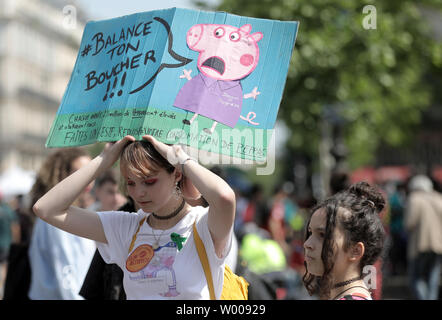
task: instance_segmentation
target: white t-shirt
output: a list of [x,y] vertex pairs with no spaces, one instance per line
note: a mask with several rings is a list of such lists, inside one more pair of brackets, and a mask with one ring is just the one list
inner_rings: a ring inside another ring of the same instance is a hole
[[[204,243],[211,269],[216,299],[220,299],[223,283],[225,259],[231,249],[231,237],[224,251],[222,258],[217,257],[208,227],[208,208],[195,207],[173,227],[167,230],[153,230],[146,221],[142,224],[138,233],[132,251],[128,252],[132,239],[138,228],[141,220],[150,214],[140,210],[136,213],[120,212],[98,212],[101,220],[108,244],[96,242],[101,255],[106,263],[116,263],[124,272],[123,284],[128,300],[161,300],[170,299],[189,300],[210,299],[207,283],[193,238],[192,228],[195,221],[198,233]],[[185,239],[182,243],[182,249],[178,250],[177,244],[173,241],[171,235],[174,233]],[[155,251],[153,248],[153,244],[158,240],[159,246]]]

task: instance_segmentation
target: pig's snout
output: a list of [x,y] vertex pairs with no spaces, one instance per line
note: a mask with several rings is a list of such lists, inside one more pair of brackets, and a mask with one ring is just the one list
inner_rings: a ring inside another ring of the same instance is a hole
[[201,25],[194,25],[187,33],[187,43],[190,49],[194,49],[195,47],[202,37],[203,33],[203,26]]

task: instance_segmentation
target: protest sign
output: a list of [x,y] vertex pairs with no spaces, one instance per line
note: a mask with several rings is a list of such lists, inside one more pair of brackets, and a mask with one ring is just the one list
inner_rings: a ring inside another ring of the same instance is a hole
[[46,142],[46,147],[62,147],[86,145],[101,141],[115,141],[127,135],[132,135],[138,140],[148,133],[161,141],[170,144],[181,143],[197,149],[234,158],[266,161],[268,142],[276,120],[298,27],[298,22],[286,22],[238,16],[223,12],[209,12],[186,9],[172,8],[134,14],[108,20],[90,22],[86,25],[74,70]]

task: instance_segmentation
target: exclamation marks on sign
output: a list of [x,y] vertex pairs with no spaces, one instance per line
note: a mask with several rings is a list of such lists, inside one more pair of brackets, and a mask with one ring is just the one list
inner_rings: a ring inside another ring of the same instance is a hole
[[108,82],[107,89],[106,93],[103,99],[103,101],[106,101],[108,96],[108,94],[110,87],[110,82]]
[[[125,72],[122,77],[121,86],[122,87],[124,87],[126,79],[127,73]],[[120,96],[124,93],[123,92],[121,88],[118,92],[118,96]]]
[[[106,101],[108,97],[108,93],[109,95],[109,98],[113,98],[115,94],[114,93],[113,91],[115,90],[118,82],[118,77],[115,77],[112,88],[112,92],[109,94],[111,84],[111,81],[108,82],[107,87],[106,93],[103,99],[103,101]],[[125,81],[126,81],[127,73],[125,72],[122,77],[121,83],[121,87],[124,87]],[[121,88],[116,95],[120,96],[123,94],[123,90]]]

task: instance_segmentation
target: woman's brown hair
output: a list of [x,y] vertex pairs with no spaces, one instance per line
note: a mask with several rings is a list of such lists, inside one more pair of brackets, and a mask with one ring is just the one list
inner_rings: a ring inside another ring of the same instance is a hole
[[47,157],[37,174],[35,182],[30,192],[30,212],[32,212],[32,206],[45,194],[58,183],[67,177],[72,173],[72,163],[77,159],[84,156],[89,157],[89,154],[84,149],[76,148],[64,148],[54,152]]
[[145,140],[129,143],[124,149],[121,155],[120,160],[120,165],[122,164],[126,166],[126,169],[133,173],[139,177],[145,176],[153,172],[156,172],[160,169],[165,169],[169,174],[175,171],[175,167],[171,164],[159,153],[151,143]]

